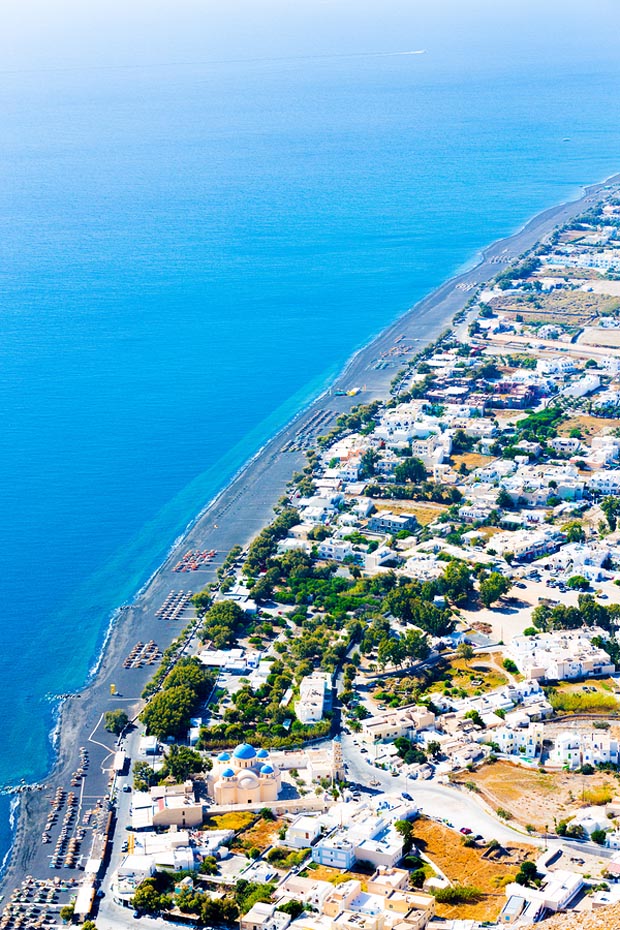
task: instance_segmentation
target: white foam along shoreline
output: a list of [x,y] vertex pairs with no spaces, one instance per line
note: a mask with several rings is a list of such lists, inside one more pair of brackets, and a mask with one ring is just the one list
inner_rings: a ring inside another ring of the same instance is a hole
[[[463,290],[459,295],[461,306],[441,313],[441,305],[445,295],[454,292],[458,284],[470,279],[507,245],[516,245],[520,254],[530,248],[544,235],[563,222],[586,209],[590,198],[608,186],[620,182],[620,175],[615,174],[601,182],[584,187],[582,196],[553,206],[533,216],[515,232],[492,243],[479,251],[471,260],[472,264],[449,278],[402,314],[353,352],[333,382],[305,404],[252,455],[188,523],[170,546],[160,564],[136,592],[132,604],[145,596],[192,531],[222,504],[235,486],[255,467],[272,447],[296,429],[324,399],[330,396],[334,388],[344,386],[362,367],[365,359],[372,360],[385,344],[389,344],[395,334],[405,324],[434,309],[439,311],[434,322],[435,330],[446,327],[472,295]],[[96,659],[82,688],[95,685],[114,633],[120,633],[125,612],[120,606],[112,612]],[[56,709],[54,726],[50,735],[55,755],[50,776],[60,760],[63,724],[69,697],[63,696]],[[18,842],[27,842],[26,831],[14,829],[12,845],[0,866],[0,877],[4,885],[7,879],[6,869],[17,854]],[[15,795],[11,807],[12,826],[21,819],[23,812],[21,803],[22,795]],[[500,270],[496,265],[489,268],[479,284],[491,280]],[[432,340],[429,335],[424,341],[427,345]],[[384,396],[387,392],[388,384],[384,384]]]

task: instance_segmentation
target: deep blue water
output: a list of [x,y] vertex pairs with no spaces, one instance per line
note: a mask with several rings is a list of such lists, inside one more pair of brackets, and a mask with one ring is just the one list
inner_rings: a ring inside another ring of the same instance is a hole
[[[3,721],[0,783],[41,777],[51,761],[49,694],[81,687],[97,655],[112,611],[143,584],[181,530],[268,436],[323,387],[354,350],[498,237],[511,233],[537,211],[579,194],[581,186],[620,171],[620,64],[615,47],[620,11],[604,0],[585,10],[552,1],[543,15],[530,3],[506,21],[489,1],[466,5],[467,17],[441,1],[422,18],[405,4],[300,4],[294,16],[256,0],[244,20],[222,16],[214,25],[197,3],[167,27],[162,14],[126,22],[113,4],[89,24],[87,11],[62,30],[63,5],[47,28],[55,42],[37,44],[16,11],[10,67],[0,73],[0,716]],[[9,844],[8,804],[0,803],[0,856]],[[425,48],[424,55],[360,54]]]

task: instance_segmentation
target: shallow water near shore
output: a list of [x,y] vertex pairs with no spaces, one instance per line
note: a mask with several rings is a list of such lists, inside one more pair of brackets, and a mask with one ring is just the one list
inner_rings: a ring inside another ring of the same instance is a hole
[[[0,783],[40,780],[50,765],[54,695],[80,688],[93,668],[115,607],[133,598],[191,519],[273,432],[322,389],[353,351],[500,236],[508,235],[539,210],[579,195],[580,187],[620,170],[620,65],[612,41],[620,25],[620,13],[609,6],[563,19],[563,37],[550,52],[524,23],[506,39],[506,23],[489,12],[482,39],[478,20],[458,19],[458,36],[441,37],[442,4],[421,23],[399,3],[399,31],[388,18],[344,23],[336,18],[307,36],[297,20],[279,40],[259,35],[257,52],[231,32],[217,49],[187,48],[138,54],[130,69],[95,67],[79,55],[74,70],[16,70],[0,74],[3,149],[0,368],[0,664],[3,731]],[[9,798],[0,800],[0,860],[10,843]],[[426,48],[423,55],[360,55],[358,50]],[[148,40],[162,24],[156,16],[139,23]],[[114,3],[102,39],[113,36]],[[551,3],[548,26],[563,7]]]

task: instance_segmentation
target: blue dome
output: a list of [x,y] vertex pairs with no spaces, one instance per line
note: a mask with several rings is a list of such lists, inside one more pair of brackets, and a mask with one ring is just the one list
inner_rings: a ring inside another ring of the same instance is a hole
[[274,770],[272,766],[267,764],[261,767],[260,772],[261,774],[266,775],[273,774]]
[[248,760],[252,759],[256,757],[256,751],[249,743],[243,743],[238,745],[234,751],[233,756],[237,759]]
[[268,751],[263,748],[262,748],[258,750],[257,754],[257,758],[263,759],[268,758],[269,754]]
[[229,761],[231,757],[230,756],[227,752],[222,752],[217,756],[218,761]]
[[222,773],[222,777],[227,778],[229,778],[234,777],[235,773],[232,768],[228,767]]

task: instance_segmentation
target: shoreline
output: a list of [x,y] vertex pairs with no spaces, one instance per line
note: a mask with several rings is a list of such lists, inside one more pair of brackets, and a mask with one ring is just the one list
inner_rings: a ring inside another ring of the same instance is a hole
[[[619,174],[585,188],[581,197],[549,208],[531,218],[520,230],[481,249],[477,263],[445,281],[353,353],[332,383],[267,440],[220,491],[195,516],[171,545],[161,564],[142,585],[128,608],[117,608],[112,614],[97,658],[82,689],[59,701],[52,742],[55,760],[44,781],[47,790],[20,793],[12,845],[7,854],[7,867],[0,879],[0,894],[6,895],[30,872],[42,875],[46,857],[37,837],[45,821],[46,795],[59,784],[66,785],[76,764],[79,744],[87,745],[92,766],[86,782],[89,797],[102,797],[107,793],[109,756],[114,752],[115,738],[101,730],[91,743],[105,710],[122,707],[132,716],[140,706],[140,692],[155,670],[149,666],[127,672],[121,665],[134,642],[155,639],[163,650],[187,622],[187,616],[172,622],[158,618],[156,613],[170,590],[200,590],[215,578],[215,570],[234,544],[246,545],[272,517],[272,509],[294,472],[306,461],[304,451],[286,451],[302,431],[311,439],[327,431],[338,416],[357,404],[387,397],[391,380],[421,348],[434,340],[452,321],[476,287],[492,279],[507,264],[536,243],[543,236],[585,209],[598,192],[620,180]],[[180,575],[172,572],[181,552],[191,548],[216,549],[218,554],[207,570]],[[333,391],[363,387],[355,397],[333,395]],[[111,683],[121,692],[116,698],[110,695]]]

